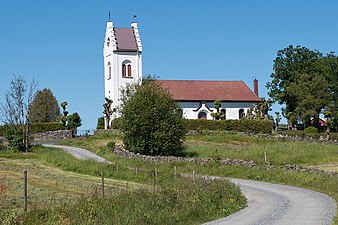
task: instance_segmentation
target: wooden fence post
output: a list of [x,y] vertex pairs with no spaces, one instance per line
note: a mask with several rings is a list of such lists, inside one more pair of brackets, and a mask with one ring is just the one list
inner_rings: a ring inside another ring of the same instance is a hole
[[156,176],[154,171],[153,176],[153,192],[157,191],[156,190]]
[[195,178],[196,174],[195,176],[195,170],[193,170],[192,178],[193,180],[194,185],[195,183]]
[[101,179],[102,183],[101,181],[102,185],[102,197],[104,198],[105,193],[104,186],[104,174],[102,170],[101,173]]
[[23,171],[24,175],[24,211],[27,212],[27,197],[28,199],[27,192],[27,170],[25,170]]
[[177,169],[175,165],[174,167],[174,176],[175,180],[177,176]]

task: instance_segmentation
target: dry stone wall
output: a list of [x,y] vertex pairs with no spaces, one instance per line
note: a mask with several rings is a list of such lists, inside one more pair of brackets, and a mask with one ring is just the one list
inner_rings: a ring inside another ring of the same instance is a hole
[[183,162],[192,162],[200,164],[206,164],[208,163],[217,161],[225,165],[235,165],[247,167],[251,168],[256,166],[256,164],[252,161],[241,160],[235,159],[221,159],[219,160],[211,158],[196,158],[186,157],[164,156],[152,156],[142,155],[138,153],[134,153],[124,149],[121,145],[116,145],[114,152],[116,155],[122,158],[132,159],[136,159],[145,161],[153,163],[157,163],[176,162],[180,161]]
[[42,133],[39,133],[33,134],[33,139],[36,140],[54,140],[61,139],[72,138],[72,131],[70,130],[60,130],[56,131],[50,131]]

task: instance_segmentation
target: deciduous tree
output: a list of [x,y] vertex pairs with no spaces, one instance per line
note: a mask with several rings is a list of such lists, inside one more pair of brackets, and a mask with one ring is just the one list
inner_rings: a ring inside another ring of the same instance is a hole
[[179,155],[183,149],[183,140],[185,133],[182,116],[182,112],[177,103],[173,100],[168,92],[160,87],[157,83],[149,78],[143,80],[142,86],[136,86],[136,92],[127,100],[122,109],[122,129],[124,133],[123,140],[127,149],[134,152],[149,155]]
[[29,108],[35,94],[37,86],[37,82],[33,79],[29,85],[27,83],[24,77],[15,75],[11,83],[10,89],[6,91],[5,96],[5,102],[0,105],[0,111],[1,119],[5,124],[9,126],[9,130],[7,136],[10,146],[18,150],[23,151],[28,151],[30,146],[30,138],[29,140],[30,132],[30,112]]

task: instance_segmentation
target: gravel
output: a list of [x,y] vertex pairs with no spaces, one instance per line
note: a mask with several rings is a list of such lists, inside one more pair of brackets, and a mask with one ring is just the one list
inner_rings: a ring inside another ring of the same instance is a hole
[[102,163],[112,164],[113,163],[99,156],[94,153],[82,148],[67,146],[58,145],[48,144],[41,144],[42,146],[47,147],[56,148],[61,149],[67,152],[76,158],[82,160],[93,160]]
[[328,225],[332,223],[336,210],[336,202],[327,195],[305,189],[288,186],[248,180],[234,179],[228,179],[238,185],[246,197],[248,202],[248,206],[237,213],[221,219],[207,223],[207,225],[224,225],[228,224],[235,225]]

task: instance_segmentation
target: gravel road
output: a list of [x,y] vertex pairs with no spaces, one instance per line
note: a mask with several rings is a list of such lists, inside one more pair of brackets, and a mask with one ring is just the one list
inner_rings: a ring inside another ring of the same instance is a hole
[[228,179],[232,182],[238,185],[246,197],[248,202],[248,207],[242,210],[237,213],[221,219],[207,223],[207,225],[289,225],[331,225],[336,211],[336,202],[331,198],[324,194],[305,189],[288,186],[248,180],[232,179]]
[[76,158],[82,160],[93,160],[102,163],[112,164],[113,163],[97,155],[92,152],[82,148],[66,146],[49,144],[41,144],[42,146],[47,147],[56,148],[61,149],[67,152]]
[[[230,181],[238,185],[246,197],[248,202],[248,206],[237,213],[221,219],[207,223],[205,225],[331,225],[336,211],[336,202],[331,198],[324,194],[305,189],[288,186],[248,180],[234,179],[231,178]],[[46,143],[42,146],[62,149],[79,159],[88,159],[103,163],[112,164],[111,162],[85,149],[75,147],[55,145]],[[212,177],[208,176],[207,179],[225,179],[218,177]]]

